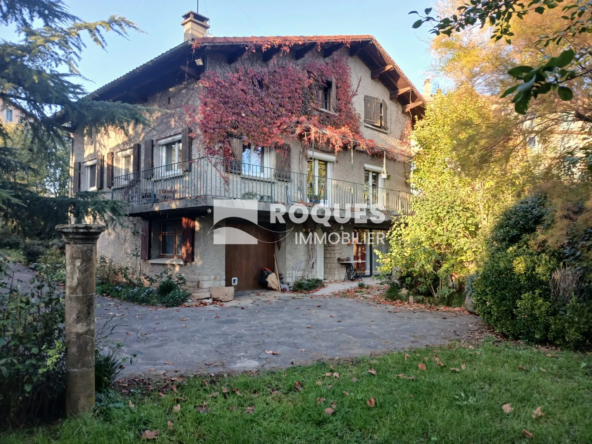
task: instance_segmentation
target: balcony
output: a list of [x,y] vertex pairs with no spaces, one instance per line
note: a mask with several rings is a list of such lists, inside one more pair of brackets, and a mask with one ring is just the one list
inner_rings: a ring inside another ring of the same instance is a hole
[[287,206],[299,203],[311,206],[317,204],[323,207],[333,208],[338,204],[340,209],[354,209],[355,204],[374,205],[383,212],[394,214],[409,214],[410,208],[409,194],[407,192],[339,180],[303,173],[253,165],[226,159],[202,157],[187,162],[168,165],[115,177],[112,192],[112,199],[128,204],[130,213],[140,213],[149,211],[202,206],[211,206],[213,199],[250,199],[269,204],[280,203]]

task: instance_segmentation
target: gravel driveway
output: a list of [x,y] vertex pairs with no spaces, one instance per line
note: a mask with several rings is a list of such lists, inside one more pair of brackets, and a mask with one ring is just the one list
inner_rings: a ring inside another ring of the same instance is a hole
[[[330,358],[351,358],[425,346],[438,346],[453,340],[460,340],[481,329],[483,324],[477,316],[442,312],[396,310],[392,307],[374,304],[370,301],[332,297],[301,295],[285,295],[269,298],[263,294],[257,298],[245,300],[245,304],[228,307],[212,306],[206,307],[157,309],[139,306],[99,297],[97,301],[97,327],[107,324],[109,328],[115,327],[109,341],[121,341],[124,355],[138,354],[133,364],[125,368],[122,376],[171,374],[227,373],[263,369],[284,368],[294,365],[303,365]],[[265,351],[272,351],[280,354],[269,354]]]

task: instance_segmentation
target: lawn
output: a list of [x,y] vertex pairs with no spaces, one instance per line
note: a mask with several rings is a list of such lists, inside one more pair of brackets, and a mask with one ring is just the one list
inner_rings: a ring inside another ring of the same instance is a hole
[[[454,345],[438,349],[430,348],[361,359],[353,364],[335,364],[325,363],[256,375],[198,378],[169,382],[168,387],[159,389],[160,383],[147,395],[136,394],[113,407],[100,409],[93,417],[85,417],[23,434],[3,435],[2,443],[125,443],[138,442],[145,431],[159,432],[156,442],[167,443],[217,442],[230,443],[358,443],[363,442],[382,443],[457,442],[462,443],[565,442],[592,443],[592,355],[538,349],[487,340],[473,347]],[[542,415],[533,414],[538,407]]]

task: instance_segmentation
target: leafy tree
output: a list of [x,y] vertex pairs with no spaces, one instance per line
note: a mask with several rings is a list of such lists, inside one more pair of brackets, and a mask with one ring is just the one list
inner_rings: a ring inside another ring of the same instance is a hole
[[[89,198],[71,199],[64,196],[67,185],[64,180],[65,150],[69,150],[70,133],[82,128],[89,134],[117,129],[127,132],[131,125],[147,124],[147,109],[123,103],[93,101],[78,82],[82,77],[77,68],[85,44],[82,37],[88,36],[96,45],[106,47],[105,32],[112,32],[125,36],[129,30],[137,30],[136,25],[122,17],[112,16],[106,20],[95,22],[86,22],[71,14],[62,0],[11,0],[0,3],[0,24],[14,27],[18,39],[14,41],[0,40],[0,99],[3,105],[18,109],[24,118],[19,131],[11,131],[8,125],[0,123],[0,207],[4,212],[4,217],[17,225],[23,225],[25,217],[37,212],[42,200],[52,199],[46,206],[66,212],[57,214],[57,218],[67,219],[68,210],[88,208]],[[34,162],[32,167],[39,167],[36,174],[48,173],[46,179],[32,182],[26,178],[33,170],[28,160],[42,157],[46,162]]]
[[[438,94],[427,110],[425,119],[417,123],[413,137],[416,144],[411,182],[413,188],[412,203],[413,214],[396,222],[390,234],[390,252],[383,258],[384,270],[399,269],[403,286],[414,292],[450,301],[449,297],[462,288],[465,277],[475,272],[478,260],[484,248],[484,239],[499,213],[524,192],[532,176],[532,163],[520,152],[487,168],[476,167],[484,146],[496,143],[508,143],[519,135],[510,132],[516,127],[510,122],[518,117],[513,114],[502,113],[489,98],[480,97],[474,90],[462,89],[449,95]],[[492,127],[490,122],[499,122],[500,126]]]
[[[451,14],[445,14],[436,18],[431,15],[432,8],[425,9],[423,16],[413,24],[415,29],[426,23],[433,23],[432,34],[449,36],[456,33],[477,27],[490,29],[489,35],[495,42],[505,38],[506,44],[511,45],[515,36],[514,29],[517,21],[525,19],[534,14],[548,14],[552,16],[550,22],[537,33],[537,38],[533,43],[540,56],[537,64],[531,65],[521,64],[508,70],[508,74],[514,79],[522,82],[506,89],[502,96],[514,94],[513,101],[517,112],[523,114],[527,112],[531,99],[555,90],[562,101],[571,101],[574,97],[573,86],[579,78],[582,84],[587,86],[592,78],[592,63],[589,35],[592,31],[592,3],[588,0],[531,0],[527,2],[520,0],[471,0],[470,4],[462,4]],[[583,121],[592,122],[592,109],[589,105],[575,110],[576,117]],[[416,10],[410,14],[419,14]]]

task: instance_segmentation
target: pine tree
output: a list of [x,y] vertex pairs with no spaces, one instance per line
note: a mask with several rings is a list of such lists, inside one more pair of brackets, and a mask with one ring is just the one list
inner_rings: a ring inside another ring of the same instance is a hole
[[[149,109],[129,104],[91,100],[80,82],[82,76],[77,67],[85,46],[83,37],[89,36],[94,43],[104,48],[106,44],[105,33],[112,32],[125,37],[129,31],[138,31],[137,25],[122,17],[112,16],[106,20],[95,22],[86,22],[70,13],[62,0],[3,0],[0,4],[0,23],[5,26],[13,26],[18,37],[15,41],[0,40],[0,96],[3,106],[19,110],[23,118],[21,125],[26,136],[17,141],[6,124],[0,123],[0,206],[5,218],[22,227],[25,218],[31,216],[33,208],[40,206],[56,209],[55,217],[61,221],[66,220],[69,211],[80,216],[83,208],[95,207],[105,210],[105,205],[92,202],[94,196],[83,196],[79,199],[62,196],[48,196],[37,187],[23,180],[23,175],[32,167],[19,160],[18,151],[24,148],[34,155],[42,156],[52,162],[51,153],[58,153],[61,148],[68,147],[71,134],[83,128],[88,134],[108,131],[115,129],[126,131],[132,126],[146,124]],[[112,205],[106,205],[117,213],[121,212]],[[51,198],[53,202],[40,202]]]

